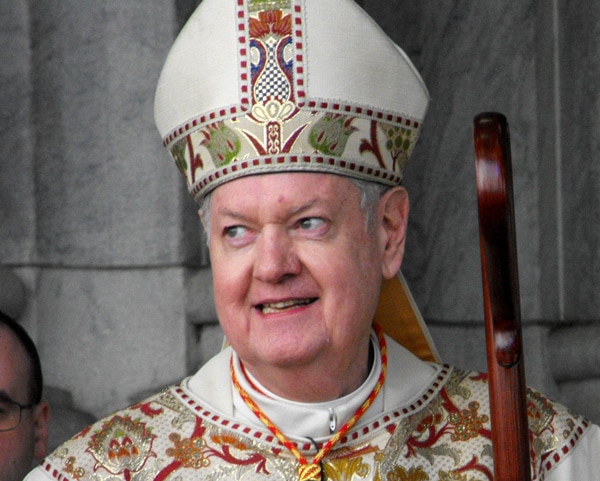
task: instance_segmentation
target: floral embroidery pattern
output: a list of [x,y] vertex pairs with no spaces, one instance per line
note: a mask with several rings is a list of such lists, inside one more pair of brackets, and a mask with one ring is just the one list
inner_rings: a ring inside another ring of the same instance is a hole
[[148,458],[155,455],[151,450],[155,436],[146,430],[146,425],[138,420],[134,420],[128,416],[123,417],[116,415],[103,425],[101,430],[97,432],[91,437],[88,450],[97,462],[97,466],[101,466],[113,474],[117,474],[134,473],[141,470]]
[[407,470],[400,466],[397,466],[392,472],[388,474],[387,479],[389,481],[425,481],[430,479],[426,472],[424,472],[422,466],[410,468]]
[[[232,479],[281,480],[296,479],[298,462],[268,435],[236,423],[192,402],[179,387],[174,387],[96,424],[90,430],[68,442],[49,457],[44,466],[45,470],[58,481],[72,480],[77,481],[227,481]],[[370,425],[349,434],[349,438],[323,461],[324,474],[332,481],[357,481],[373,479],[377,481],[492,481],[493,473],[486,377],[448,369],[442,376],[438,390],[419,399],[404,412],[386,413]],[[533,479],[543,479],[548,465],[574,445],[587,427],[587,422],[532,391],[528,395],[531,427]],[[302,448],[308,453],[314,448],[308,445]]]
[[[435,478],[444,479],[464,479],[460,476],[476,474],[484,478],[474,476],[472,480],[493,479],[490,451],[490,417],[486,412],[480,413],[482,406],[480,402],[473,399],[473,390],[468,386],[475,386],[487,394],[487,385],[484,379],[476,381],[459,372],[454,372],[445,387],[428,405],[403,421],[386,446],[380,466],[381,479],[392,476],[408,476],[410,472],[397,471],[397,467],[422,466],[424,460],[430,467],[447,465],[450,461],[457,467],[454,471],[440,470]],[[426,470],[431,474],[437,472]]]
[[182,139],[172,145],[170,149],[171,156],[173,157],[176,166],[181,173],[185,176],[188,168],[185,152],[187,141],[186,139]]
[[356,477],[366,479],[370,473],[370,466],[363,461],[362,457],[356,457],[354,458],[338,458],[324,464],[325,479],[335,481],[341,481],[353,479]]
[[386,138],[386,149],[391,153],[393,161],[392,170],[402,172],[404,171],[408,163],[409,157],[416,142],[416,136],[414,131],[402,127],[391,125],[382,125]]
[[351,134],[356,130],[352,125],[354,118],[337,114],[326,114],[315,123],[309,134],[309,140],[312,146],[318,151],[326,155],[332,155],[341,156],[345,149],[347,141]]
[[468,441],[469,439],[477,437],[484,426],[484,424],[489,422],[490,418],[486,415],[479,416],[478,413],[480,406],[479,402],[474,401],[469,404],[468,408],[456,413],[451,413],[448,418],[449,422],[455,426],[455,433],[452,434],[451,439],[454,441]]
[[198,199],[203,191],[240,175],[269,171],[274,163],[280,171],[338,172],[361,178],[369,178],[390,185],[400,184],[406,164],[416,142],[420,129],[420,120],[369,106],[343,102],[338,99],[311,93],[308,88],[309,70],[306,63],[306,35],[302,3],[289,0],[251,0],[247,2],[236,2],[236,33],[239,42],[238,61],[239,91],[238,101],[214,110],[197,112],[197,116],[186,120],[163,139],[177,166],[185,178],[192,196]]
[[251,449],[248,445],[236,437],[231,435],[223,434],[216,434],[211,436],[211,440],[216,444],[221,445],[228,445],[240,451],[245,451]]
[[244,470],[253,470],[257,473],[269,474],[267,467],[268,458],[271,453],[266,453],[257,446],[247,442],[237,436],[225,434],[220,430],[216,429],[210,429],[207,437],[214,443],[207,447],[204,454],[207,458],[215,458],[227,464],[236,466],[240,472]]
[[539,435],[545,430],[552,419],[556,415],[556,411],[552,407],[549,401],[540,394],[530,389],[527,394],[527,411],[530,429],[536,434]]
[[468,479],[467,475],[463,475],[460,473],[455,471],[451,472],[440,471],[439,474],[439,481],[468,481]]
[[85,474],[85,469],[75,466],[76,458],[71,456],[66,459],[65,464],[65,472],[72,476],[74,479],[78,480],[82,479]]
[[[257,150],[270,154],[276,154],[285,150],[282,134],[282,123],[293,117],[298,111],[295,104],[294,92],[292,87],[293,77],[292,17],[281,10],[265,10],[258,12],[258,17],[250,17],[249,22],[250,45],[251,55],[252,95],[254,100],[252,108],[252,118],[260,124],[265,125],[266,139],[266,146],[262,146]],[[254,136],[253,141],[258,147],[259,141]]]
[[203,452],[206,446],[205,441],[201,438],[190,438],[182,439],[180,435],[176,433],[172,433],[168,438],[173,442],[174,447],[166,449],[166,454],[171,457],[180,462],[183,467],[197,469],[207,466],[211,463],[204,457]]
[[201,143],[209,150],[213,159],[218,166],[228,165],[239,153],[241,146],[240,140],[233,129],[229,128],[222,121],[209,125],[201,131],[204,138]]

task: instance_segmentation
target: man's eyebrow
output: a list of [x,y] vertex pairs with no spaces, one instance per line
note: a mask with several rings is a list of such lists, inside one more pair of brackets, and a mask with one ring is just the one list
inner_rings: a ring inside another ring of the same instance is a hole
[[293,209],[292,208],[291,214],[294,215],[301,213],[304,211],[309,209],[315,205],[318,204],[321,199],[314,198],[299,206]]
[[222,216],[233,218],[239,220],[246,220],[250,219],[246,215],[239,212],[235,210],[227,208],[222,208],[218,209],[218,214]]
[[[320,203],[328,204],[326,199],[313,198],[294,208],[289,211],[288,215],[296,215],[305,211]],[[240,220],[250,220],[250,217],[234,209],[226,208],[221,208],[217,211],[220,215],[229,217]]]

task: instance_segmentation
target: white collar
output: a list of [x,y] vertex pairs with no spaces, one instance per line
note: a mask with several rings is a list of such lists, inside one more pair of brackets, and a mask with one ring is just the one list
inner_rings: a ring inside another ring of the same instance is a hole
[[[368,424],[384,413],[405,409],[416,403],[425,403],[442,387],[443,383],[436,383],[442,368],[441,366],[424,362],[390,338],[386,337],[388,352],[388,369],[387,376],[383,389],[374,404],[357,424],[355,429]],[[263,431],[267,429],[253,415],[240,417],[242,413],[234,405],[234,394],[238,391],[233,387],[229,372],[230,361],[233,350],[229,346],[210,360],[193,376],[182,381],[182,388],[192,400],[224,418],[244,422]],[[304,418],[300,417],[288,424],[284,421],[280,427],[289,438],[306,442],[305,433],[297,433],[295,427],[304,424]],[[326,420],[317,420],[317,426],[321,427],[320,432],[326,432],[329,438],[328,429],[329,412]],[[370,373],[369,380],[379,376],[379,371]],[[372,385],[363,388],[369,393]],[[356,395],[357,399],[362,397],[355,392],[351,397]],[[318,443],[324,439],[314,438]],[[306,403],[304,407],[314,407]],[[288,402],[288,408],[294,405]]]
[[[373,365],[367,378],[357,390],[341,398],[327,402],[307,403],[291,401],[274,394],[264,387],[248,372],[242,372],[238,355],[233,352],[234,366],[237,378],[243,388],[253,399],[268,417],[286,436],[294,438],[310,439],[317,441],[328,438],[333,434],[330,429],[330,422],[334,422],[335,427],[333,432],[337,432],[342,425],[350,419],[371,393],[377,383],[381,370],[381,354],[376,335],[372,331],[371,336],[371,343],[373,347],[374,359]],[[265,427],[246,404],[237,391],[233,388],[233,397],[234,417],[256,427]],[[383,396],[380,394],[365,415],[370,418],[383,411]],[[250,383],[246,377],[250,377]]]

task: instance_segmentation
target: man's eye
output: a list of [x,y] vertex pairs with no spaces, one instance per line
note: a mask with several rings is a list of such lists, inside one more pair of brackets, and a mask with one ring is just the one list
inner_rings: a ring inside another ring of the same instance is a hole
[[11,408],[14,406],[9,403],[10,402],[0,401],[0,418],[7,417],[10,415]]
[[305,218],[300,220],[299,224],[298,224],[301,229],[306,230],[310,230],[318,228],[324,225],[324,220],[322,218],[316,217],[311,217],[309,218]]
[[230,238],[233,239],[239,238],[243,236],[244,236],[247,231],[246,227],[241,226],[237,225],[235,226],[231,226],[226,228],[225,231],[225,235]]

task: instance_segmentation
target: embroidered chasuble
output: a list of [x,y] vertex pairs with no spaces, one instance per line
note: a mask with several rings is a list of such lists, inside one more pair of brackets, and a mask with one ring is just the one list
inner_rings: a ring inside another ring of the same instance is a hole
[[[228,368],[232,353],[230,347],[213,359],[194,376],[144,401],[101,420],[60,447],[29,475],[26,481],[47,480],[99,481],[200,480],[273,480],[290,481],[298,478],[298,462],[286,448],[265,428],[256,423],[242,422],[234,418],[234,398]],[[385,481],[458,480],[473,481],[493,479],[493,470],[487,381],[485,374],[422,362],[388,338],[389,360],[388,379],[377,403],[325,458],[322,464],[325,480],[378,480]],[[531,454],[535,480],[550,479],[552,471],[571,456],[585,436],[596,441],[592,450],[598,448],[598,428],[583,418],[570,413],[563,407],[530,390],[528,396]],[[313,440],[319,447],[327,440],[327,436],[314,439],[298,438],[286,433],[308,460],[317,452]],[[408,372],[416,373],[405,387],[401,386]],[[594,434],[587,436],[591,425]]]

